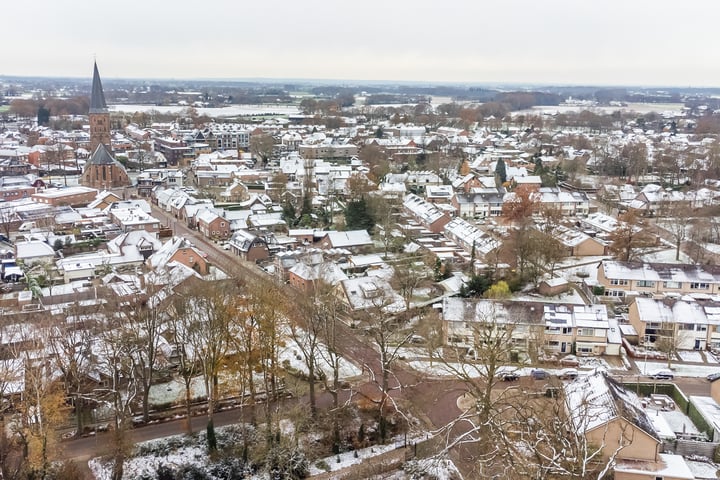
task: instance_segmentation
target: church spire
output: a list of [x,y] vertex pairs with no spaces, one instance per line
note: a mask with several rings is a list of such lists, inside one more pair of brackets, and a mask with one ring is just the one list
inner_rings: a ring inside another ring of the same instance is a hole
[[98,69],[96,61],[94,64],[94,69],[89,113],[106,113],[108,110]]

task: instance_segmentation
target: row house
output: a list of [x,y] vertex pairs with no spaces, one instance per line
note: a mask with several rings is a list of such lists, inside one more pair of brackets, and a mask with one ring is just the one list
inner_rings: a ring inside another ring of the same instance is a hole
[[646,347],[664,347],[673,346],[680,350],[691,350],[720,349],[720,303],[692,301],[685,299],[668,299],[664,300],[640,297],[630,306],[628,314],[630,324],[634,327],[638,335],[639,343]]
[[472,300],[455,297],[448,297],[443,300],[443,338],[446,345],[474,350],[480,341],[486,341],[489,330],[511,344],[513,349],[518,352],[534,353],[540,350],[554,354],[571,354],[586,355],[619,354],[620,340],[609,342],[608,335],[610,327],[605,305],[568,305],[486,300]]
[[557,210],[564,216],[583,216],[588,214],[590,205],[587,195],[583,192],[570,192],[561,190],[557,188],[544,187],[539,189],[533,195],[533,199],[543,207],[551,208]]
[[414,194],[409,194],[404,198],[403,206],[405,213],[413,217],[428,230],[433,233],[441,233],[445,227],[451,220],[450,216],[435,205],[426,201],[420,197]]
[[492,217],[498,217],[502,215],[505,192],[503,188],[489,188],[479,190],[469,193],[457,193],[452,199],[451,203],[455,209],[457,215],[464,218],[471,218],[482,219]]
[[572,353],[583,356],[610,354],[619,354],[619,342],[615,347],[609,346],[608,333],[610,328],[607,311],[605,305],[559,305],[551,304],[543,306],[543,318],[545,325],[543,347],[546,351],[553,353],[567,354]]
[[599,263],[597,278],[599,285],[605,288],[604,296],[619,297],[643,295],[647,296],[658,295],[672,295],[676,296],[694,294],[715,295],[720,292],[720,266],[709,265],[671,264],[609,261]]
[[358,149],[356,145],[350,143],[346,144],[323,143],[321,144],[301,144],[298,148],[298,152],[304,159],[349,159],[358,154]]
[[445,226],[444,232],[444,236],[458,244],[465,252],[471,255],[474,253],[477,259],[484,257],[499,247],[499,242],[486,232],[460,218],[456,217]]
[[491,300],[474,300],[457,297],[445,297],[443,301],[442,322],[443,343],[449,346],[466,350],[468,354],[474,355],[478,347],[492,338],[497,338],[503,341],[510,341],[509,349],[518,352],[528,352],[532,349],[537,348],[538,339],[542,338],[543,330],[542,309],[527,303],[502,302]]

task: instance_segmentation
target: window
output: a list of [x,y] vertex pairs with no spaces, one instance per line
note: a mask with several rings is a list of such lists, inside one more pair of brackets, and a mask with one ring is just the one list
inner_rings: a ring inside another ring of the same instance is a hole
[[594,336],[594,329],[592,328],[579,328],[578,331],[578,336]]
[[664,288],[677,289],[681,288],[682,287],[682,283],[680,282],[671,281],[667,281],[663,283]]
[[621,297],[625,296],[625,292],[624,291],[608,290],[605,292],[605,296],[616,297]]
[[708,283],[704,283],[694,282],[690,284],[690,288],[693,289],[707,290],[709,288],[709,284]]
[[655,286],[655,282],[654,281],[644,280],[640,280],[636,282],[636,286],[639,287],[650,288]]
[[611,285],[618,285],[623,286],[628,285],[628,281],[625,279],[611,279],[610,282]]

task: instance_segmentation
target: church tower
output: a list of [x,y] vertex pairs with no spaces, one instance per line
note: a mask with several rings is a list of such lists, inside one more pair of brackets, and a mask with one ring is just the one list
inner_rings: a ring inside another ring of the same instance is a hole
[[93,77],[89,112],[90,134],[90,152],[94,152],[99,144],[103,144],[109,147],[111,146],[110,129],[110,117],[108,108],[106,102],[97,64],[95,62]]
[[130,186],[130,181],[124,166],[113,157],[111,151],[110,118],[96,62],[94,69],[89,111],[90,133],[90,146],[91,156],[88,160],[79,182],[85,186],[105,190]]

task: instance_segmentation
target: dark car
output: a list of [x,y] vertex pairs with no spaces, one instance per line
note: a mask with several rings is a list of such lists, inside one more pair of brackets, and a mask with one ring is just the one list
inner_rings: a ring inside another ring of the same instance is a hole
[[711,382],[716,380],[719,379],[720,379],[720,372],[715,372],[708,375],[706,376],[707,380]]
[[661,380],[670,380],[674,379],[674,373],[670,370],[666,369],[662,369],[654,372],[648,375],[650,379]]
[[533,369],[530,374],[533,379],[538,380],[543,380],[549,378],[550,376],[549,372],[543,369]]
[[519,375],[515,372],[503,372],[498,375],[500,379],[507,382],[519,380]]

